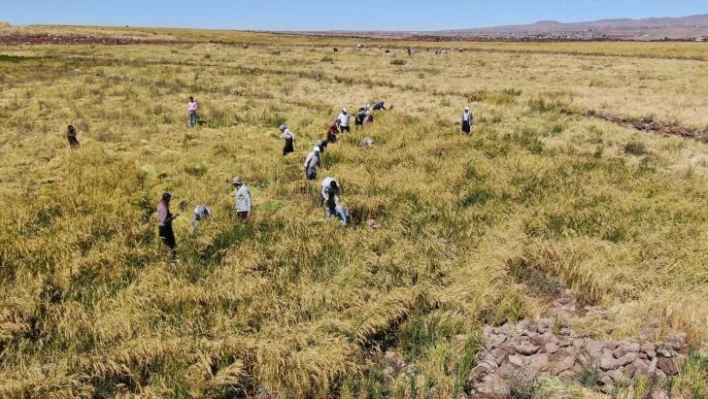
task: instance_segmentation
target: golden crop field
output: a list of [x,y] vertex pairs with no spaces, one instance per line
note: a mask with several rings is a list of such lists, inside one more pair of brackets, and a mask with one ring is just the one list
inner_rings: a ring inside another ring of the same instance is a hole
[[[657,327],[656,340],[673,331],[685,332],[692,347],[701,354],[708,339],[708,210],[708,147],[696,140],[644,132],[586,115],[589,110],[637,119],[645,117],[691,129],[708,128],[708,50],[703,43],[610,43],[508,44],[382,42],[229,32],[33,27],[23,32],[86,33],[181,40],[177,45],[0,45],[0,377],[0,398],[132,397],[213,398],[471,398],[468,377],[482,346],[482,327],[541,316],[557,291],[534,288],[518,272],[528,268],[548,282],[571,289],[583,304],[604,309],[601,317],[577,317],[570,326],[596,339],[638,338],[647,325]],[[374,123],[345,134],[324,153],[318,181],[306,182],[301,169],[306,155],[344,106],[353,114],[361,105],[384,99],[391,110],[376,113]],[[673,397],[698,398],[708,390],[708,358],[696,353],[684,372],[670,381]],[[319,178],[334,176],[343,186],[342,202],[352,214],[352,224],[325,223],[319,200]],[[172,192],[178,253],[172,260],[157,238],[156,206],[163,191]],[[224,180],[240,174],[253,195],[254,217],[243,223],[235,216],[233,188]],[[285,122],[296,135],[295,153],[282,157],[278,126]],[[198,203],[211,206],[215,215],[192,233],[191,211]],[[475,125],[470,136],[460,134],[459,115],[467,104],[475,111]],[[198,100],[200,125],[189,129],[186,104],[190,95]],[[605,397],[590,386],[561,387],[571,397]],[[65,135],[68,124],[76,126],[81,147],[70,150]],[[398,354],[407,367],[394,373],[387,364],[390,352]],[[365,135],[376,140],[373,149],[356,146]],[[645,397],[628,386],[619,397]],[[564,397],[546,386],[545,397]],[[430,50],[440,46],[451,50],[439,55]]]

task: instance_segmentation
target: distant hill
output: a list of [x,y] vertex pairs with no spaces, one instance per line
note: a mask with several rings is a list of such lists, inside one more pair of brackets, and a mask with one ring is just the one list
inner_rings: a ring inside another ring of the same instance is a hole
[[563,23],[556,21],[540,21],[532,24],[503,26],[441,31],[435,33],[458,36],[497,36],[521,34],[555,34],[563,32],[577,32],[594,31],[612,38],[622,38],[626,39],[639,38],[657,38],[687,39],[699,37],[708,34],[708,14],[674,18],[668,17],[640,19],[605,19],[596,21]]

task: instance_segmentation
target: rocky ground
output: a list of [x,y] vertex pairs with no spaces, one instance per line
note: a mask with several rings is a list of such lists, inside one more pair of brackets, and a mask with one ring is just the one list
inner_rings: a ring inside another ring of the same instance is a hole
[[684,126],[679,126],[668,123],[657,121],[651,116],[647,116],[637,120],[633,120],[627,117],[619,115],[615,115],[608,113],[604,114],[591,110],[585,114],[590,117],[595,117],[619,124],[630,126],[638,130],[646,132],[652,132],[673,135],[677,135],[682,137],[695,139],[705,143],[708,142],[708,130],[692,128]]

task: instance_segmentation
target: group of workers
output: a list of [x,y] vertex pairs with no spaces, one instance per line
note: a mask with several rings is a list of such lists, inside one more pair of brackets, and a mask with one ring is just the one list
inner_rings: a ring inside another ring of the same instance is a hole
[[[308,153],[304,165],[304,173],[307,180],[315,180],[317,176],[317,169],[321,163],[321,155],[329,143],[337,143],[337,133],[350,132],[350,115],[344,107],[332,124],[328,126],[326,138],[316,142],[312,150]],[[326,220],[337,217],[342,225],[346,225],[351,218],[350,214],[340,201],[341,191],[341,186],[335,178],[327,177],[321,181],[321,202],[325,208],[325,216]],[[157,207],[158,220],[159,226],[158,231],[160,239],[175,254],[176,240],[171,223],[180,215],[170,211],[171,192],[164,192]],[[239,175],[226,181],[235,188],[235,205],[237,216],[240,220],[245,220],[250,218],[252,210],[252,201],[250,191]],[[355,117],[355,125],[360,127],[374,121],[372,111],[386,110],[384,101],[380,101],[372,107],[369,103],[360,107]],[[280,139],[284,140],[283,157],[294,151],[295,134],[284,124],[279,127],[281,134]],[[213,213],[207,205],[197,205],[193,212],[192,227],[195,232],[201,222],[211,217]],[[470,108],[466,107],[462,115],[460,124],[463,133],[469,134],[474,121],[474,117]],[[197,114],[198,106],[194,98],[190,97],[187,107],[189,118],[189,126],[194,128],[197,124]],[[69,124],[67,134],[70,147],[74,148],[79,146],[75,128]],[[370,137],[365,137],[359,142],[359,147],[372,147],[375,141]]]

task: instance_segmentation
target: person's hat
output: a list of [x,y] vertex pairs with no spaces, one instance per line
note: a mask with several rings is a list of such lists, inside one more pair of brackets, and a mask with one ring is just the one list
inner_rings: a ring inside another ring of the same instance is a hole
[[343,108],[342,111],[343,113],[347,113],[347,112],[346,108]]
[[163,201],[168,201],[170,200],[172,196],[169,192],[164,192],[166,193],[163,193],[161,198],[162,198]]
[[465,111],[469,111],[470,109],[468,105],[466,108],[465,106]]
[[283,131],[288,128],[287,127],[287,126],[283,124],[281,126],[280,124],[279,130]]
[[239,185],[243,184],[242,180],[240,176],[235,176],[231,181],[232,184],[235,185]]
[[315,146],[313,150],[315,152],[319,153],[320,151],[320,147],[316,146]]

